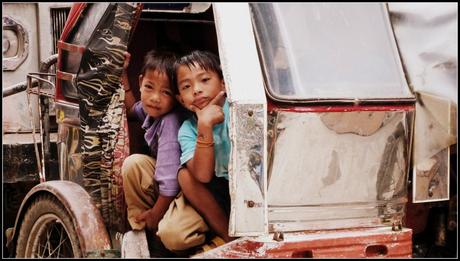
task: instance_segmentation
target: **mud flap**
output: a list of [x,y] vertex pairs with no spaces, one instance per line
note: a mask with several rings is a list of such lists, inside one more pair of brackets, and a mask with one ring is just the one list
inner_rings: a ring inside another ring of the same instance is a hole
[[113,213],[115,210],[111,205],[114,201],[111,195],[111,190],[119,188],[112,187],[116,178],[112,174],[114,163],[114,154],[123,120],[123,107],[124,94],[120,78],[123,70],[124,56],[137,12],[136,6],[124,3],[112,3],[108,7],[90,38],[83,54],[76,80],[76,84],[78,92],[80,112],[80,120],[82,157],[84,181],[84,186],[94,200],[101,213],[106,224],[112,224],[121,213]]

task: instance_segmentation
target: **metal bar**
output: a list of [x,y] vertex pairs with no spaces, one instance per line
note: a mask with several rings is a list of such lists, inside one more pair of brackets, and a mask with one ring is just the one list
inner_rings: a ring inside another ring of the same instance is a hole
[[[42,141],[43,152],[43,156],[44,164],[43,162],[44,174],[47,167],[48,163],[45,159],[51,159],[50,148],[50,123],[49,110],[50,98],[54,98],[54,86],[55,86],[52,82],[51,85],[47,85],[53,90],[50,94],[47,93],[46,95],[40,94],[39,101],[42,102],[40,107],[43,111],[43,115],[40,118],[41,121],[43,121],[43,132],[40,132],[43,134]],[[51,77],[56,77],[55,74],[49,73],[51,66],[57,62],[58,56],[57,54],[54,54],[41,63],[40,69],[40,73],[37,75],[45,76],[49,79]],[[40,92],[41,84],[42,82],[46,82],[50,83],[50,81],[44,79],[41,81],[39,80],[40,84],[38,86]]]
[[48,72],[50,67],[57,62],[58,56],[58,54],[55,54],[48,57],[48,58],[41,63],[40,68],[40,73],[44,75],[52,76],[54,75],[50,73],[46,73]]
[[[55,77],[55,75],[50,73],[29,73],[27,76],[27,94],[29,106],[29,112],[31,120],[31,125],[33,133],[33,138],[35,149],[36,156],[37,160],[37,167],[39,168],[39,172],[40,182],[46,181],[46,176],[45,159],[49,154],[49,117],[47,100],[43,96],[47,98],[52,98],[55,96],[53,94],[42,92],[40,88],[41,86],[41,82],[45,82],[49,84],[54,90],[54,85],[51,81],[38,77],[41,76],[51,76]],[[35,127],[33,123],[33,116],[31,106],[30,98],[30,94],[34,94],[38,95],[38,104],[37,104],[39,116],[39,124],[42,154],[40,159],[37,142],[35,138]],[[31,84],[34,78],[38,83],[36,91],[32,90]],[[50,67],[45,64],[46,65],[41,67],[47,69]],[[48,130],[45,130],[46,127]]]
[[[43,177],[44,180],[44,176],[41,171],[42,170],[40,162],[40,155],[38,150],[38,146],[35,137],[35,128],[33,120],[32,108],[32,104],[30,100],[30,93],[31,92],[27,91],[27,100],[28,102],[29,116],[32,130],[32,134],[34,145],[36,157],[37,166],[39,174],[40,180],[41,183]],[[28,74],[27,79],[27,86],[26,84],[27,90],[28,90],[32,84],[32,79]]]
[[28,92],[31,93],[41,96],[45,96],[47,97],[54,98],[54,93],[41,92],[40,89],[41,83],[44,82],[50,85],[52,90],[53,88],[54,90],[54,83],[50,81],[40,77],[38,76],[49,76],[56,77],[56,75],[51,73],[29,73],[28,76],[37,80],[39,84],[37,85],[38,89],[36,90],[32,89],[28,89]]
[[[39,122],[40,136],[41,142],[42,156],[41,160],[42,174],[40,177],[40,182],[44,182],[46,181],[45,174],[45,155],[44,140],[43,119],[42,112],[41,107],[42,109],[41,97],[38,97],[38,102],[37,107],[39,115]],[[40,83],[38,87],[38,93],[40,93]],[[28,75],[28,77],[33,77],[32,75]],[[44,80],[44,81],[49,82],[49,81]]]
[[[27,88],[27,81],[24,81],[3,89],[2,94],[3,98],[19,93],[26,90]],[[36,87],[38,85],[38,81],[34,80],[32,83],[32,87]]]
[[[43,134],[42,143],[44,159],[50,159],[50,128],[49,107],[49,99],[50,98],[41,96],[39,99],[41,103],[41,106],[40,106],[43,111],[43,113],[40,119],[43,123]],[[46,171],[47,167],[46,164],[48,162],[46,160],[44,164],[44,168]]]
[[190,20],[184,19],[174,19],[156,18],[140,18],[140,21],[157,22],[166,22],[171,23],[169,22],[182,23],[190,23],[205,24],[214,25],[214,21],[198,20],[188,19]]

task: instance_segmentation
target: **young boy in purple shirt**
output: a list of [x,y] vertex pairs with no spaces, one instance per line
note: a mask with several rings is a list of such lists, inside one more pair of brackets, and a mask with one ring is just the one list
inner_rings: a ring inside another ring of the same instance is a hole
[[[127,206],[129,224],[133,230],[140,230],[145,229],[154,235],[158,228],[158,223],[162,219],[170,204],[179,191],[177,175],[180,164],[180,158],[181,152],[177,137],[179,129],[183,120],[183,116],[175,98],[176,93],[171,86],[172,67],[176,57],[172,54],[150,51],[145,55],[144,64],[139,79],[141,98],[137,103],[130,89],[127,75],[123,74],[123,83],[125,90],[125,103],[127,110],[128,118],[135,118],[143,122],[142,127],[145,131],[144,137],[150,149],[150,155],[134,154],[125,159],[122,169],[124,193]],[[129,63],[130,55],[126,52],[125,71]]]

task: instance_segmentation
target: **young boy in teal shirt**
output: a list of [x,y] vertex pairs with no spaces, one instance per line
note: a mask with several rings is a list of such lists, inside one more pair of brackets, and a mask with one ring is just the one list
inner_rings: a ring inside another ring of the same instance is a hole
[[178,176],[179,185],[186,198],[190,203],[201,215],[214,232],[226,242],[233,240],[228,234],[228,227],[230,207],[230,202],[228,180],[228,166],[230,151],[230,143],[228,130],[229,116],[225,92],[225,86],[221,69],[217,57],[209,52],[195,51],[180,58],[175,64],[176,77],[175,82],[179,94],[175,96],[183,106],[194,113],[194,116],[184,122],[179,131],[178,138],[182,152],[180,160],[181,164],[186,167],[180,170]]

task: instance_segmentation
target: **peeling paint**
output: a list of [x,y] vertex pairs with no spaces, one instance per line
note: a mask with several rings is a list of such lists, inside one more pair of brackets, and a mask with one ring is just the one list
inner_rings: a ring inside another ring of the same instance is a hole
[[257,237],[247,237],[241,238],[199,255],[193,256],[196,258],[279,258],[302,257],[327,258],[353,258],[376,257],[391,257],[410,258],[412,254],[412,243],[411,245],[412,232],[409,228],[396,232],[392,231],[390,227],[385,228],[366,228],[342,230],[314,231],[309,231],[288,233],[284,233],[284,240],[280,242],[273,241],[273,234]]
[[[268,172],[269,180],[267,196],[268,202],[268,219],[271,231],[293,231],[307,229],[326,229],[365,226],[380,226],[404,216],[404,205],[407,200],[407,179],[409,164],[410,141],[414,111],[412,106],[412,110],[390,111],[369,111],[357,112],[353,111],[335,112],[306,112],[274,111],[269,113],[269,131],[274,134],[269,138],[269,167]],[[364,123],[357,123],[356,118],[360,118]]]
[[230,234],[237,235],[244,235],[248,232],[255,234],[260,234],[264,232],[266,228],[265,223],[265,202],[264,198],[265,192],[265,168],[264,163],[265,149],[264,145],[265,129],[265,106],[260,104],[246,104],[230,103],[230,116],[231,120],[230,133],[230,137],[232,144],[231,160],[229,164],[230,188],[230,193],[232,201],[232,214],[230,220]]

